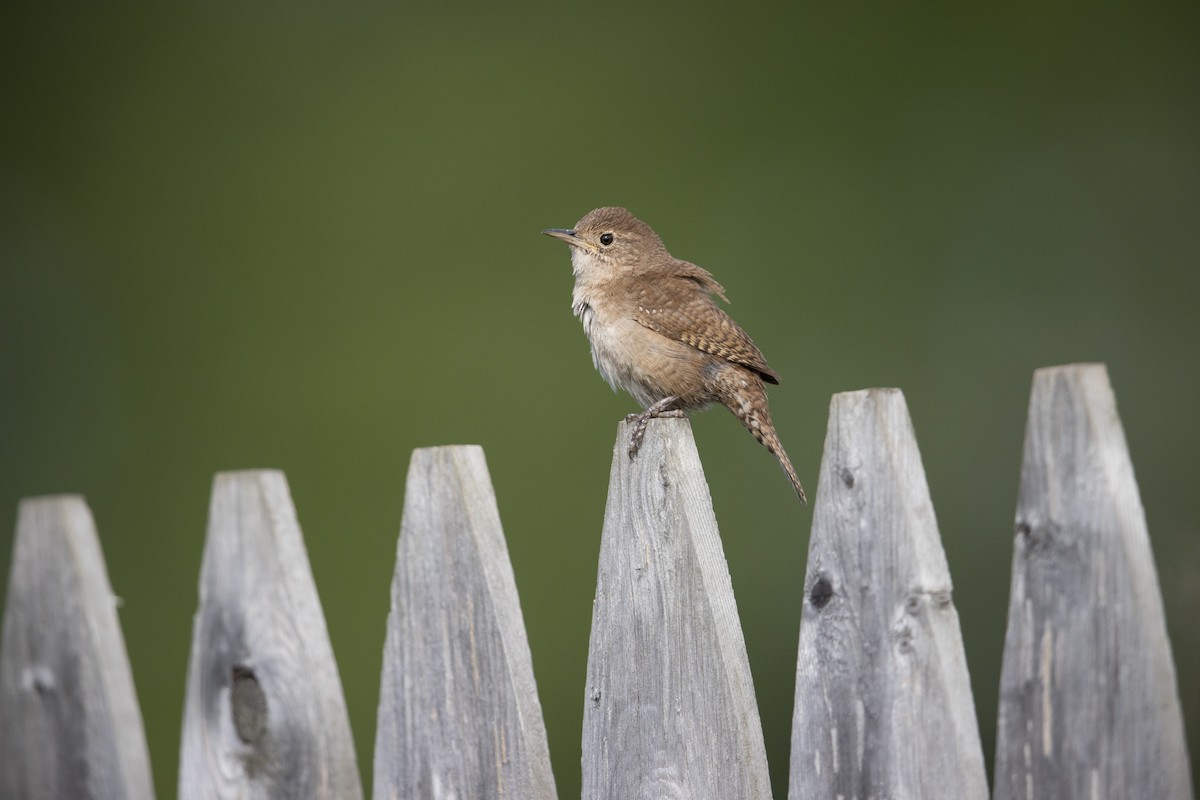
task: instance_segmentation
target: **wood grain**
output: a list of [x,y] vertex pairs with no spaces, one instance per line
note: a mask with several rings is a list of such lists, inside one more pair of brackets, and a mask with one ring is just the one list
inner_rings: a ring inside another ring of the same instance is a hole
[[996,759],[996,800],[1036,798],[1180,799],[1193,797],[1175,674],[1145,517],[1107,372],[1102,365],[1072,365],[1036,371],[1031,392],[1016,518],[1008,623],[1002,669]]
[[903,394],[894,388],[836,394],[832,399],[809,548],[799,645],[792,738],[789,797],[795,800],[844,797],[979,800],[988,797],[984,763],[951,582],[920,457]]
[[513,573],[483,452],[476,445],[417,449],[413,454],[409,469],[387,629],[375,749],[374,798],[428,798],[553,800],[556,796],[547,740]]
[[90,509],[81,496],[65,495],[30,498],[20,502],[0,649],[0,798],[17,800],[154,798],[151,773],[141,716],[116,609],[119,599],[113,595]]
[[219,472],[214,480],[200,582],[200,603],[194,620],[183,727],[178,796],[184,800],[226,798],[324,798],[353,800],[362,794],[347,712],[327,629],[285,477],[276,471]]
[[733,591],[709,495],[687,419],[652,419],[639,454],[632,461],[627,454],[630,426],[622,422],[617,431],[601,545],[588,661],[583,734],[583,796],[585,800],[644,798],[687,798],[715,800],[770,798],[771,793],[761,726]]

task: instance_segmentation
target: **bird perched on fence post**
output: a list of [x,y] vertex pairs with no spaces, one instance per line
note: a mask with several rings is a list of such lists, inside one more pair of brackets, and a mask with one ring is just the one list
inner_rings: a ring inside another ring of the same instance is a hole
[[635,457],[650,418],[681,415],[718,402],[727,407],[778,460],[802,502],[807,502],[803,487],[779,440],[770,417],[764,383],[779,384],[779,379],[748,335],[713,301],[713,294],[728,302],[723,288],[705,269],[672,257],[655,231],[624,208],[608,207],[591,210],[571,229],[548,229],[542,232],[570,244],[574,277],[573,310],[584,326],[595,367],[612,387],[627,390],[645,410],[626,418],[634,424],[629,450],[630,457]]

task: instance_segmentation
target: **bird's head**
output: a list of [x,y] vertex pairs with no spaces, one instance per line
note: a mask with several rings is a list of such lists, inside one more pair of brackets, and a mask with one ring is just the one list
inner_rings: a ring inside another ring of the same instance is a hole
[[580,219],[572,229],[547,229],[542,233],[570,244],[573,269],[576,276],[590,282],[641,272],[654,264],[671,258],[662,241],[652,228],[622,207],[604,207],[593,210]]

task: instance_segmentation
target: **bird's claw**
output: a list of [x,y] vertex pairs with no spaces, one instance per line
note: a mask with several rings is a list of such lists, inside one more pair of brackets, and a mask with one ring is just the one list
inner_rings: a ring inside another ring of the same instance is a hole
[[659,409],[657,404],[644,411],[639,413],[631,413],[626,416],[625,421],[633,424],[628,452],[630,459],[635,458],[640,449],[649,420],[653,418],[676,417],[684,417],[685,413],[681,410],[675,409]]

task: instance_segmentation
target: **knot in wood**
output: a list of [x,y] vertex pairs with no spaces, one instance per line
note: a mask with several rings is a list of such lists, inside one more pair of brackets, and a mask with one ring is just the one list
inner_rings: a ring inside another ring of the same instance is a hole
[[913,616],[920,614],[923,606],[922,596],[920,592],[913,592],[908,595],[905,601],[904,608],[906,614]]
[[846,488],[853,488],[855,485],[855,476],[849,467],[843,467],[840,471],[839,476]]
[[241,665],[236,665],[232,668],[231,689],[231,710],[234,726],[242,742],[249,744],[258,741],[266,727],[268,708],[266,698],[253,670]]
[[1028,517],[1019,517],[1016,522],[1015,529],[1017,539],[1024,544],[1027,554],[1036,555],[1051,550],[1055,547],[1061,526],[1052,520],[1029,519]]
[[819,575],[809,591],[809,600],[813,607],[817,609],[822,609],[832,599],[834,592],[832,582],[825,574]]
[[56,689],[56,682],[53,670],[43,664],[28,666],[23,672],[22,683],[27,691],[31,690],[41,697],[45,697],[54,693]]

